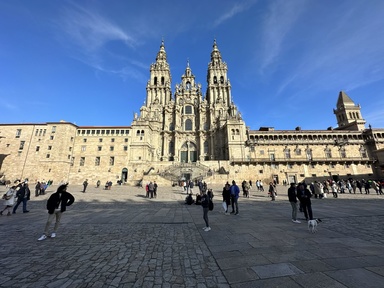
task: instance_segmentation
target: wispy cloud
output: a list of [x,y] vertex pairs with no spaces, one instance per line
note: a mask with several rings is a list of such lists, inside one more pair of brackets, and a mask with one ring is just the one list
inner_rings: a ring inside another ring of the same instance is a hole
[[246,10],[256,2],[255,0],[251,1],[247,1],[243,3],[236,3],[231,7],[229,11],[225,11],[225,13],[221,15],[218,19],[215,20],[213,24],[213,28],[214,28],[221,25],[223,23],[232,18],[238,14]]
[[74,44],[89,52],[99,49],[110,41],[120,41],[130,47],[134,47],[137,42],[132,35],[130,35],[110,20],[91,10],[86,10],[85,8],[75,5],[77,6],[70,7],[65,10],[61,23],[62,27]]
[[260,69],[262,74],[271,65],[277,62],[279,59],[283,43],[289,33],[293,28],[298,18],[305,9],[305,5],[307,1],[302,0],[298,1],[281,1],[277,0],[277,1],[272,2],[263,24],[262,41],[264,43],[262,61]]

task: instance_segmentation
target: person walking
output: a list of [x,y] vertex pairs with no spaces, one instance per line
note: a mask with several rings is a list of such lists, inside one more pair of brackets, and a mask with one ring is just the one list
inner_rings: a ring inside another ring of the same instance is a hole
[[83,191],[81,192],[85,193],[86,191],[87,185],[88,187],[88,183],[87,178],[83,183]]
[[[231,196],[232,210],[231,214],[233,214],[238,215],[239,213],[238,204],[238,200],[240,192],[240,190],[238,186],[237,186],[235,181],[233,179],[232,184],[230,190]],[[235,209],[236,207],[236,211]]]
[[311,201],[310,199],[312,195],[310,191],[306,188],[304,183],[300,183],[297,192],[297,197],[299,200],[305,216],[306,220],[313,220],[313,215],[311,205]]
[[7,216],[11,216],[11,209],[13,206],[15,201],[16,191],[16,186],[13,186],[4,194],[3,199],[5,200],[4,203],[5,207],[0,213],[0,215],[3,215],[4,211],[8,210]]
[[270,197],[272,197],[271,201],[275,201],[276,194],[275,190],[275,186],[273,182],[270,182],[269,184],[269,188],[268,192],[269,190]]
[[209,225],[208,213],[209,211],[209,202],[213,200],[211,199],[210,199],[209,195],[208,195],[206,190],[203,190],[203,194],[201,198],[201,203],[203,210],[203,219],[204,219],[206,226],[202,229],[206,232],[210,231],[211,229],[211,227]]
[[301,223],[301,222],[297,220],[297,198],[296,189],[296,185],[295,183],[291,183],[289,188],[288,189],[288,198],[290,203],[292,207],[292,222],[297,223]]
[[66,208],[74,203],[75,199],[71,193],[67,192],[67,184],[62,184],[64,185],[59,186],[56,192],[51,195],[48,200],[46,205],[48,212],[48,218],[45,226],[44,233],[37,241],[41,241],[47,239],[47,237],[51,223],[56,217],[56,220],[53,231],[50,238],[55,238],[59,225],[62,215],[66,210]]
[[23,213],[27,213],[30,211],[28,210],[27,209],[27,201],[30,200],[30,190],[27,183],[24,183],[21,188],[17,191],[16,195],[17,199],[17,202],[13,209],[13,214],[16,214],[16,211],[18,207],[22,202],[23,204]]

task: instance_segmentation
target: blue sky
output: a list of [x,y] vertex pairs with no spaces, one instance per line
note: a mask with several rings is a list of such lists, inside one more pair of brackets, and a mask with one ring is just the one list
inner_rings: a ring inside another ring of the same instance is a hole
[[289,0],[231,1],[227,0],[195,1],[172,0],[164,1],[116,1],[0,0],[0,123],[41,123],[65,120],[81,126],[130,126],[134,112],[138,112],[145,99],[150,64],[154,62],[163,37],[172,76],[172,90],[180,82],[188,59],[193,73],[205,92],[207,69],[214,38],[216,40],[224,61],[228,64],[228,76],[231,82],[233,99],[248,126],[256,131],[261,125],[290,130],[300,125],[303,129],[324,129],[337,126],[334,110],[339,91],[343,90],[362,107],[362,115],[373,128],[384,128],[384,0]]

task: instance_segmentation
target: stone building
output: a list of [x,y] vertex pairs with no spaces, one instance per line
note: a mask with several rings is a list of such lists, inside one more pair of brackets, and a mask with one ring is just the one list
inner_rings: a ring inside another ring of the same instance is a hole
[[180,83],[176,84],[173,93],[171,86],[171,72],[163,42],[156,56],[156,62],[150,65],[150,75],[146,88],[145,104],[140,108],[140,114],[135,114],[131,126],[111,127],[86,127],[63,121],[43,124],[0,124],[0,173],[4,179],[19,179],[65,181],[80,185],[86,178],[91,183],[111,181],[115,183],[119,180],[132,185],[143,181],[155,180],[164,185],[183,179],[203,179],[211,183],[221,183],[234,179],[238,181],[259,179],[268,182],[274,179],[280,183],[284,180],[288,182],[326,178],[383,178],[382,152],[384,148],[384,129],[365,128],[365,121],[361,114],[361,107],[355,104],[346,93],[340,92],[334,112],[338,125],[336,129],[318,130],[276,130],[271,127],[262,127],[258,130],[252,130],[246,126],[232,98],[227,64],[223,60],[215,40],[207,73],[207,89],[203,96],[202,85],[197,83],[188,62]]

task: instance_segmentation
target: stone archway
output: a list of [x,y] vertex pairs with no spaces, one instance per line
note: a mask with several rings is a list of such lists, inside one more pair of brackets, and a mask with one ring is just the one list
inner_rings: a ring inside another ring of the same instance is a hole
[[128,170],[127,168],[123,168],[121,174],[121,179],[122,183],[123,183],[127,182],[128,176]]
[[181,146],[180,153],[180,162],[186,163],[195,162],[198,160],[198,150],[196,144],[192,142],[187,141]]

